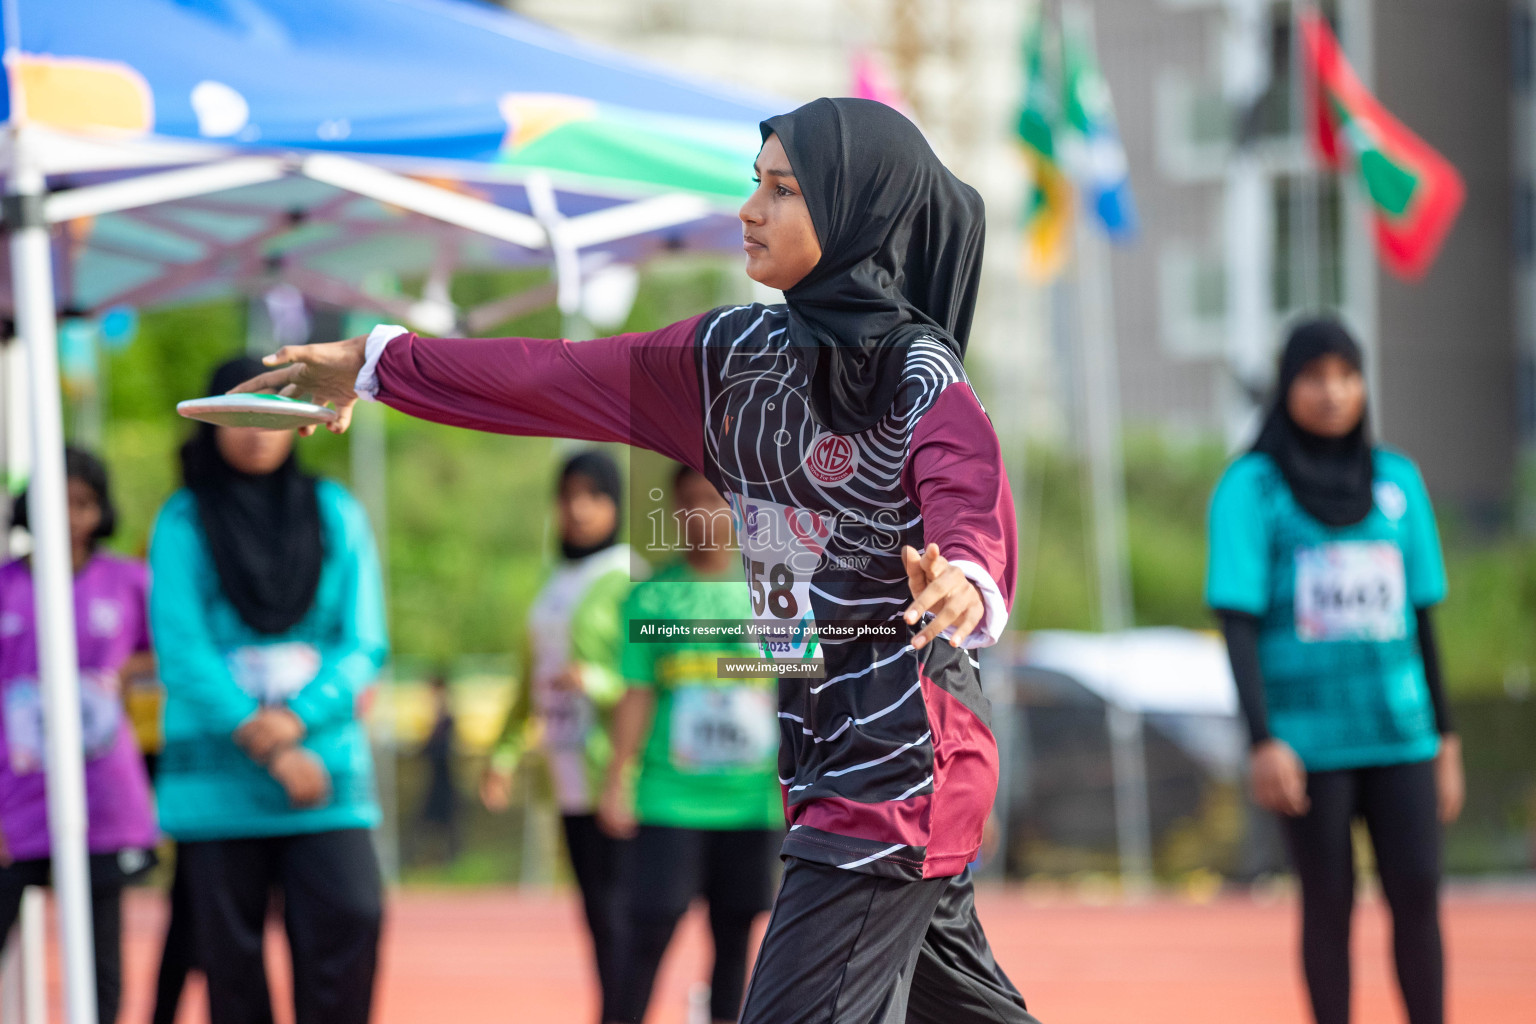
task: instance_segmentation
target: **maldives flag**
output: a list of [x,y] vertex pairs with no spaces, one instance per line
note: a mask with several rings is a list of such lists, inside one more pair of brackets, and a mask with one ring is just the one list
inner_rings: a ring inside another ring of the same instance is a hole
[[1465,200],[1465,184],[1453,165],[1398,121],[1364,88],[1345,59],[1325,19],[1314,10],[1297,15],[1309,68],[1307,105],[1313,143],[1324,165],[1337,171],[1351,162],[1374,209],[1374,226],[1383,261],[1398,276],[1411,280],[1421,277],[1433,261]]

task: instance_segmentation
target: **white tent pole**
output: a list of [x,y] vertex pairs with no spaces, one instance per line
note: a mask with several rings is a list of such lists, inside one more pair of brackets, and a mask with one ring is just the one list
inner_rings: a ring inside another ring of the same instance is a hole
[[575,339],[576,334],[587,334],[580,320],[582,281],[579,248],[567,232],[570,221],[560,213],[553,185],[545,174],[532,174],[525,185],[531,210],[547,235],[554,262],[556,285],[556,302],[561,314],[563,337]]
[[704,198],[683,193],[673,193],[628,203],[565,219],[562,225],[562,234],[566,242],[576,248],[589,247],[699,220],[716,210]]
[[25,128],[13,131],[13,161],[4,211],[8,228],[18,335],[27,348],[33,419],[33,463],[29,491],[29,521],[34,543],[32,557],[40,674],[46,737],[46,782],[54,887],[57,898],[63,962],[66,1019],[69,1024],[97,1024],[87,848],[87,829],[71,552],[68,524],[51,248],[42,208],[47,182],[29,158]]
[[43,203],[44,216],[49,223],[56,223],[172,201],[279,179],[286,175],[286,167],[282,160],[268,156],[233,159],[197,167],[140,176],[107,183],[64,190],[48,196]]
[[305,176],[367,197],[533,250],[543,249],[547,243],[545,232],[536,219],[493,203],[400,175],[361,161],[329,154],[306,157],[299,166]]

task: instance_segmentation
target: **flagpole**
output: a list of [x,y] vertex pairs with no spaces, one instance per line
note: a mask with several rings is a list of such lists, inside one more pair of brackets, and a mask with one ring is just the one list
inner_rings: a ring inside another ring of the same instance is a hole
[[[1382,397],[1380,385],[1381,359],[1378,332],[1376,257],[1370,198],[1360,188],[1340,187],[1339,242],[1342,285],[1341,307],[1345,319],[1354,332],[1364,353],[1366,386],[1371,400],[1367,406],[1372,428],[1380,432]],[[1373,77],[1372,44],[1373,19],[1372,0],[1340,0],[1338,7],[1338,42],[1361,84],[1370,90]],[[1299,28],[1295,32],[1298,65],[1297,90],[1303,96],[1308,70]],[[1316,11],[1316,0],[1293,0],[1293,25],[1299,25],[1300,15]],[[1309,156],[1309,170],[1319,181],[1328,179],[1329,172],[1310,167],[1311,150],[1306,140],[1307,124],[1304,119],[1297,124],[1303,135],[1303,150]]]
[[1306,133],[1306,63],[1299,28],[1301,14],[1313,6],[1310,0],[1293,0],[1291,5],[1292,45],[1292,86],[1290,99],[1293,125],[1302,155],[1300,168],[1291,179],[1289,221],[1292,246],[1289,270],[1292,281],[1291,306],[1305,314],[1317,313],[1322,303],[1320,204],[1321,176],[1310,158]]
[[[1120,396],[1107,243],[1080,208],[1075,215],[1076,277],[1084,439],[1090,487],[1100,626],[1107,634],[1122,631],[1133,626],[1132,596],[1127,551],[1123,453],[1121,439]],[[1122,878],[1129,894],[1143,895],[1152,887],[1153,859],[1142,714],[1112,698],[1105,701],[1112,769],[1117,842]]]
[[[1343,256],[1345,312],[1365,355],[1365,377],[1370,400],[1367,406],[1372,428],[1379,437],[1384,397],[1380,386],[1382,357],[1379,335],[1377,263],[1371,221],[1370,201],[1360,188],[1340,188],[1343,205],[1340,227]],[[1373,17],[1370,0],[1342,0],[1339,11],[1341,43],[1358,79],[1368,89],[1373,89]]]
[[[1224,419],[1227,445],[1234,449],[1251,437],[1258,410],[1249,390],[1255,383],[1267,380],[1271,361],[1271,287],[1274,223],[1269,177],[1247,138],[1239,138],[1226,167],[1223,206],[1224,271],[1227,284],[1226,331],[1226,360],[1232,381]],[[1269,63],[1264,38],[1267,18],[1265,0],[1227,0],[1227,23],[1223,69],[1223,92],[1232,109],[1246,109],[1259,100],[1269,82]]]
[[[1076,251],[1075,274],[1082,424],[1096,571],[1100,629],[1110,634],[1130,628],[1134,622],[1128,559],[1117,352],[1115,346],[1107,231],[1113,230],[1122,238],[1134,231],[1134,211],[1130,204],[1124,154],[1118,139],[1108,87],[1097,60],[1092,11],[1086,4],[1069,4],[1060,8],[1061,63],[1067,101],[1063,155],[1077,183],[1080,200],[1072,209]],[[1142,715],[1113,696],[1106,697],[1105,712],[1114,784],[1116,832],[1123,887],[1133,897],[1143,896],[1151,887],[1153,860]]]

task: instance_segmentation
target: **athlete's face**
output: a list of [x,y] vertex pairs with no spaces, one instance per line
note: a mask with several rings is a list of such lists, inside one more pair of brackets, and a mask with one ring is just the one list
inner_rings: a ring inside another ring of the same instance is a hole
[[216,432],[216,444],[221,455],[231,468],[248,475],[266,475],[274,472],[286,461],[294,442],[294,432],[290,430],[269,430],[247,427],[217,427]]
[[1359,423],[1363,414],[1366,395],[1364,381],[1360,370],[1339,355],[1327,354],[1312,360],[1305,365],[1292,383],[1286,398],[1288,412],[1297,426],[1318,437],[1337,438],[1349,434]]
[[593,480],[583,474],[573,473],[562,482],[557,501],[560,534],[564,541],[576,547],[589,547],[602,542],[614,533],[617,523],[618,509],[612,497],[600,490]]
[[765,140],[754,166],[754,178],[758,186],[740,209],[739,216],[743,224],[743,246],[746,256],[746,273],[751,279],[784,292],[799,283],[815,266],[821,257],[822,251],[807,205],[783,147],[775,133]]

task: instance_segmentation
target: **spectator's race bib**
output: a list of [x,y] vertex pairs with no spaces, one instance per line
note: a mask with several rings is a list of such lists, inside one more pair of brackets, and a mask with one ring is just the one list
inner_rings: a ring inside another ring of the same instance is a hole
[[777,740],[777,720],[771,692],[763,688],[690,686],[673,693],[670,729],[670,752],[673,765],[684,770],[756,767],[772,756]]
[[1406,636],[1406,584],[1402,553],[1397,544],[1381,541],[1354,541],[1328,543],[1295,551],[1295,617],[1297,638],[1309,642],[1352,640],[1386,641]]
[[265,645],[255,645],[238,648],[229,655],[228,662],[233,677],[243,691],[264,705],[281,704],[293,696],[316,677],[320,668],[320,654],[314,646],[299,641]]
[[539,712],[543,722],[543,735],[546,748],[552,751],[579,750],[585,747],[587,735],[594,723],[594,715],[591,700],[583,693],[574,691],[550,690],[541,696]]
[[782,635],[760,640],[766,656],[778,659],[797,659],[813,657],[818,641],[805,634],[816,627],[811,601],[810,581],[820,562],[832,529],[827,517],[811,511],[732,493],[729,498],[734,512],[755,623],[786,628]]
[[[11,769],[14,774],[23,775],[45,770],[46,757],[46,734],[40,689],[35,679],[17,679],[6,688],[4,698],[4,725]],[[117,674],[111,671],[86,669],[80,671],[80,692],[82,723],[82,746],[87,760],[92,760],[109,752],[115,742],[123,717]]]

